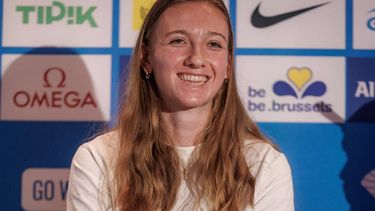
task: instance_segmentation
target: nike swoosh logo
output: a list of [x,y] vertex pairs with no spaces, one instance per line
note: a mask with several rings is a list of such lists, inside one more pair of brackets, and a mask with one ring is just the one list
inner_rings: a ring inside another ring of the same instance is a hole
[[325,5],[331,2],[327,2],[313,6],[297,10],[281,14],[273,16],[265,16],[261,14],[259,10],[261,3],[258,4],[258,5],[252,14],[251,18],[251,22],[254,27],[259,28],[265,28],[286,20],[306,12]]

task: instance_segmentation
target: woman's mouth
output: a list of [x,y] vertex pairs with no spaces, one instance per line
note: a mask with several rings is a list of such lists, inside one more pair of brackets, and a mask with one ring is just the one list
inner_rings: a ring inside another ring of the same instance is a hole
[[190,74],[182,73],[177,76],[187,84],[193,86],[200,86],[207,82],[208,80],[208,76],[202,75],[196,75]]

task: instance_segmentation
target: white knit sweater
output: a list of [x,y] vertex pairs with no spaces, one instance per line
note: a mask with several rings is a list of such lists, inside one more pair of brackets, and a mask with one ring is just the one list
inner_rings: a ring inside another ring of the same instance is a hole
[[[110,179],[113,174],[114,158],[117,152],[119,141],[116,131],[99,136],[91,141],[80,146],[73,159],[71,167],[67,200],[67,211],[90,211],[101,210],[114,211],[113,206],[111,203],[113,190]],[[293,187],[290,168],[286,157],[268,144],[264,143],[257,143],[247,140],[245,157],[252,173],[256,180],[254,201],[255,203],[254,208],[247,207],[244,211],[294,211],[294,202]],[[190,210],[188,200],[190,193],[183,180],[179,190],[176,203],[173,211]],[[182,161],[186,163],[195,147],[177,147],[177,151],[181,157]],[[200,210],[207,210],[203,204]]]

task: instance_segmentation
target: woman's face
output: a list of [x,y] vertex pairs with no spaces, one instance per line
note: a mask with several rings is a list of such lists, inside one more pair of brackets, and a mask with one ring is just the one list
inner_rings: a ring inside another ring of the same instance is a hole
[[144,56],[144,66],[148,72],[152,72],[156,81],[159,92],[162,99],[163,110],[168,111],[175,111],[184,110],[197,107],[210,108],[210,104],[217,93],[222,86],[224,80],[228,74],[228,27],[224,16],[218,9],[206,2],[193,2],[175,5],[169,8],[162,14],[156,24],[155,29],[151,35],[149,46],[145,47]]

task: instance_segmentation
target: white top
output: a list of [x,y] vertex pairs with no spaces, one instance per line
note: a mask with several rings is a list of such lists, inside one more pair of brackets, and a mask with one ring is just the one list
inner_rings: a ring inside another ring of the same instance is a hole
[[[85,210],[89,211],[100,210],[114,211],[111,201],[112,197],[112,191],[110,179],[113,172],[114,160],[114,156],[117,152],[119,141],[116,131],[99,136],[91,141],[80,146],[77,151],[73,159],[71,167],[67,200],[67,211],[80,211]],[[247,207],[244,211],[294,211],[294,200],[293,187],[290,167],[285,156],[266,143],[252,143],[248,140],[245,157],[250,167],[250,171],[255,178],[255,183],[254,208]],[[182,182],[173,211],[190,210],[186,204],[186,200],[189,196],[189,191],[184,182]],[[181,157],[182,161],[186,163],[195,147],[176,147],[177,151]],[[202,210],[207,210],[202,204]]]

